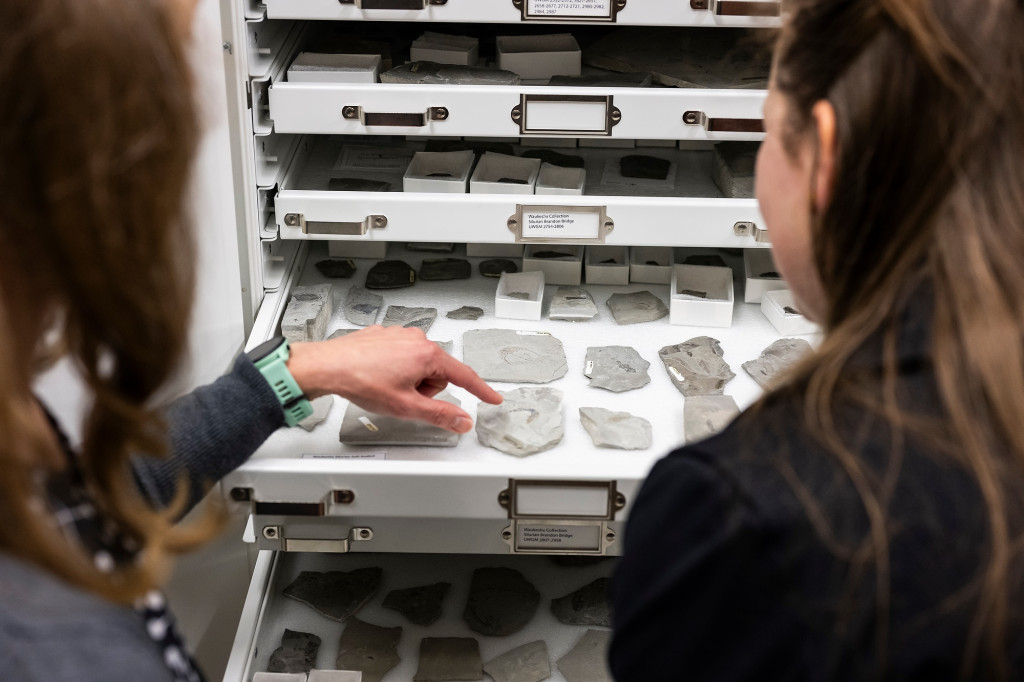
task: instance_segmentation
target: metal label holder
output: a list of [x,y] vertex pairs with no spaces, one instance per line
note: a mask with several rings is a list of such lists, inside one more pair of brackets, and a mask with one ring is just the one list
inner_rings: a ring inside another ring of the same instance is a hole
[[[614,228],[614,221],[608,217],[606,206],[529,205],[517,204],[516,211],[507,221],[507,227],[515,236],[515,242],[523,244],[546,243],[581,244],[604,244],[608,235]],[[569,222],[576,217],[596,218],[595,236],[590,237],[574,235],[569,230]],[[551,236],[534,236],[528,220],[537,218],[550,220]]]
[[[521,20],[525,22],[532,21],[538,21],[551,22],[564,21],[576,23],[584,22],[603,23],[616,23],[618,13],[625,8],[628,0],[512,0],[513,7],[521,11]],[[599,8],[599,13],[574,13],[574,10],[585,4]]]
[[[522,94],[518,105],[513,108],[510,115],[512,119],[520,128],[520,135],[550,135],[557,134],[579,136],[611,136],[613,127],[621,121],[622,115],[620,110],[613,105],[613,96],[585,95]],[[529,122],[529,104],[548,104],[552,103],[585,103],[600,104],[605,107],[602,127],[582,130],[569,127],[559,128],[530,127]]]

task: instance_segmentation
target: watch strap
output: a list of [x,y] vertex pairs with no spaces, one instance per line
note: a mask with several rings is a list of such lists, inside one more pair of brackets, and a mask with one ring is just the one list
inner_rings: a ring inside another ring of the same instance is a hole
[[258,347],[250,354],[255,366],[265,378],[277,397],[283,409],[286,423],[289,427],[294,426],[313,413],[313,407],[294,379],[286,364],[290,356],[290,347],[288,341],[282,337],[277,337],[269,342]]

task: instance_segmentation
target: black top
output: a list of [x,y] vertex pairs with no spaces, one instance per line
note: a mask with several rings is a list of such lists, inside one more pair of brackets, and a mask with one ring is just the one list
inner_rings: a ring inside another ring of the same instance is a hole
[[[770,397],[762,410],[743,414],[719,436],[675,451],[655,465],[632,506],[625,535],[625,548],[613,585],[615,635],[609,655],[616,680],[921,680],[957,680],[977,600],[972,593],[957,602],[948,599],[967,586],[984,562],[985,506],[973,478],[919,437],[908,439],[901,461],[891,459],[891,430],[883,419],[849,405],[838,409],[839,430],[847,446],[877,472],[899,463],[899,475],[890,509],[891,595],[887,634],[880,631],[876,610],[875,563],[858,566],[843,552],[861,542],[870,527],[858,494],[833,455],[808,435],[798,397]],[[900,377],[897,395],[900,403],[924,414],[939,415],[924,326],[911,320],[899,343]],[[880,344],[862,351],[851,370],[868,388],[880,387]],[[1009,625],[1016,642],[1011,680],[1024,677],[1020,628]],[[887,650],[880,675],[880,636]],[[817,503],[817,513],[809,515],[807,499]]]

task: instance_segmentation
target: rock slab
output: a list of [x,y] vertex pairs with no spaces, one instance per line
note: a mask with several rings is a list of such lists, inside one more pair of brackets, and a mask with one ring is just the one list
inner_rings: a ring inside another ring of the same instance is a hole
[[535,614],[540,601],[540,592],[516,570],[502,567],[482,567],[474,571],[467,603],[462,617],[472,630],[488,636],[506,636],[522,630]]
[[564,422],[562,414],[562,391],[544,387],[525,387],[506,392],[498,392],[505,398],[502,404],[497,406],[479,402],[476,423],[476,433],[481,444],[517,457],[524,457],[553,448],[561,441],[564,435]]
[[534,641],[515,648],[485,663],[482,670],[497,682],[540,682],[549,678],[551,674],[550,660],[546,644],[542,641]]
[[321,614],[330,619],[342,622],[354,614],[372,598],[379,587],[383,571],[378,567],[369,567],[346,572],[338,571],[320,572],[302,571],[297,578],[282,591],[284,595],[308,605]]
[[614,294],[608,298],[607,304],[617,324],[624,325],[648,322],[660,319],[668,315],[668,308],[663,301],[649,291],[643,291],[627,294]]
[[571,625],[611,627],[611,607],[609,597],[609,580],[605,578],[600,578],[561,598],[553,599],[551,603],[551,611],[560,622]]
[[281,646],[272,653],[269,661],[268,672],[275,673],[307,673],[315,666],[317,655],[321,642],[321,638],[313,634],[286,629],[282,638]]
[[695,396],[686,398],[684,406],[684,434],[686,443],[693,443],[711,436],[723,430],[740,412],[739,408],[732,396],[722,395],[710,395],[708,396]]
[[396,649],[402,632],[402,627],[384,627],[371,624],[354,617],[347,622],[339,642],[339,651],[335,665],[341,670],[362,671],[362,682],[380,682],[384,675],[401,661]]
[[416,273],[408,263],[400,260],[383,260],[376,263],[367,274],[364,286],[368,289],[392,289],[413,286],[416,280]]
[[314,412],[309,416],[297,424],[307,431],[310,432],[326,420],[334,404],[334,395],[325,395],[310,401]]
[[449,637],[426,637],[421,640],[419,663],[418,668],[413,678],[414,682],[441,682],[475,680],[483,680],[482,661],[477,640],[473,638]]
[[291,343],[311,341],[321,341],[325,337],[333,306],[332,288],[330,284],[302,286],[295,287],[282,319],[281,326],[282,335]]
[[[339,441],[347,445],[415,445],[445,447],[453,447],[458,444],[460,435],[442,428],[416,420],[405,420],[394,417],[369,412],[351,402],[347,407],[339,434]],[[444,390],[434,398],[461,406],[461,401]]]
[[568,682],[614,682],[611,673],[607,666],[607,652],[611,639],[611,631],[589,629],[569,652],[557,661],[557,667]]
[[383,327],[398,326],[406,328],[419,328],[425,333],[429,330],[436,318],[437,314],[437,308],[411,307],[392,305],[387,308],[382,324]]
[[369,326],[374,324],[383,302],[383,297],[372,293],[361,287],[351,287],[348,293],[344,305],[344,315],[349,322],[360,326]]
[[440,258],[438,259],[423,259],[419,273],[419,279],[426,281],[438,281],[468,279],[471,275],[472,269],[468,260],[455,258]]
[[763,388],[770,389],[774,387],[778,377],[813,351],[811,345],[804,339],[785,338],[774,342],[764,350],[758,358],[742,364],[743,369]]
[[723,358],[724,354],[719,341],[711,337],[701,336],[689,340],[683,343],[664,347],[659,350],[659,354],[674,385],[686,397],[705,395],[722,395],[725,386],[735,375]]
[[462,320],[476,320],[483,316],[484,312],[482,308],[471,306],[464,306],[448,312],[445,316],[449,319]]
[[567,371],[567,362],[563,345],[560,340],[549,334],[541,332],[524,332],[503,329],[470,330],[463,335],[463,348],[464,362],[476,371],[484,380],[517,383],[546,383],[564,376]]
[[390,591],[382,603],[383,607],[398,611],[414,624],[422,626],[427,626],[437,621],[442,613],[442,604],[444,599],[451,587],[451,583],[442,582],[434,584]]
[[591,319],[598,314],[598,309],[591,294],[585,288],[570,286],[559,286],[554,295],[549,310],[549,318],[553,320],[582,321]]
[[652,428],[649,421],[626,412],[618,412],[596,407],[580,407],[579,412],[581,422],[591,438],[595,446],[627,450],[640,450],[650,448],[652,443]]
[[634,348],[623,346],[606,346],[602,347],[588,347],[584,365],[584,375],[589,378],[591,387],[601,388],[614,392],[623,392],[643,387],[651,381],[648,371],[650,363],[642,358]]

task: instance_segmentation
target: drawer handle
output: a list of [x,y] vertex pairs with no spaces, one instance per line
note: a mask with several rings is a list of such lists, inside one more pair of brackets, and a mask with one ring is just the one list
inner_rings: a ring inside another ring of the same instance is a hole
[[441,122],[447,120],[450,114],[446,107],[431,107],[424,113],[414,112],[410,113],[396,112],[367,112],[358,106],[345,106],[342,110],[342,116],[347,120],[358,120],[365,126],[418,127],[422,127],[431,121]]
[[339,0],[339,3],[345,5],[357,5],[360,10],[421,10],[425,9],[427,5],[445,5],[448,0]]
[[285,215],[284,221],[286,226],[300,228],[304,234],[317,235],[358,236],[366,234],[370,228],[377,229],[387,228],[388,221],[387,217],[382,215],[371,215],[359,222],[341,222],[307,221],[302,213],[289,213]]
[[720,16],[763,17],[781,17],[781,2],[770,2],[746,0],[690,0],[690,5],[693,10],[709,10]]
[[762,119],[724,118],[708,117],[703,111],[686,111],[683,115],[683,122],[688,125],[701,125],[709,132],[732,133],[764,133],[764,123]]

